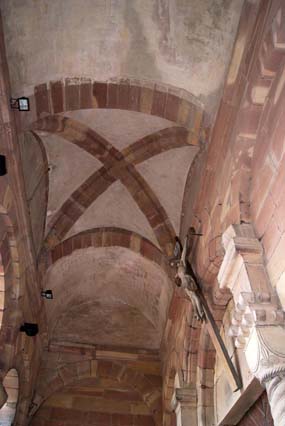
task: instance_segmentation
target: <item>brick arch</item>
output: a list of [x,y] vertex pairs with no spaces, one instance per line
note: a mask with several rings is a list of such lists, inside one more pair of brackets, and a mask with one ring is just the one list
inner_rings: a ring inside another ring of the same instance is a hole
[[49,176],[48,172],[49,168],[47,153],[44,144],[42,140],[36,132],[32,131],[29,133],[31,133],[37,142],[41,152],[43,164],[43,168],[46,172],[44,175],[45,184],[44,182],[45,191],[45,200],[44,213],[45,217],[43,226],[42,235],[42,241],[44,240],[44,236],[46,224],[46,215],[48,206],[49,188]]
[[112,79],[112,81],[102,82],[95,81],[90,78],[67,78],[60,80],[41,84],[35,87],[34,92],[34,97],[36,109],[36,117],[41,118],[47,115],[62,113],[69,111],[81,109],[106,108],[127,110],[140,112],[158,116],[172,121],[192,131],[198,139],[203,115],[203,107],[199,100],[189,92],[168,85],[156,84],[153,82],[135,79]]
[[[78,203],[77,191],[75,196],[77,198],[71,209],[69,199],[63,207],[63,213],[69,211],[72,217],[61,215],[50,232],[57,237],[57,241],[62,239],[62,238],[74,224],[74,220],[87,208],[90,202],[88,190],[95,194],[99,191],[100,195],[106,188],[106,181],[112,183],[119,179],[129,192],[148,221],[163,251],[169,256],[172,254],[175,232],[164,208],[150,186],[137,170],[132,163],[126,160],[123,154],[114,147],[104,138],[92,129],[73,119],[58,115],[52,115],[38,121],[33,125],[33,130],[40,130],[59,135],[68,141],[76,145],[95,157],[105,165],[87,180],[80,188],[83,192],[78,192],[81,196]],[[98,185],[94,188],[94,177]]]
[[53,376],[42,381],[43,385],[39,385],[32,402],[29,417],[33,417],[40,407],[51,395],[67,386],[75,384],[80,384],[80,381],[89,378],[110,378],[122,384],[126,385],[140,394],[142,399],[152,414],[156,425],[161,425],[161,388],[151,382],[144,374],[137,372],[120,362],[91,359],[61,366]]
[[155,263],[162,268],[169,277],[172,277],[173,273],[167,258],[158,248],[145,238],[134,232],[119,228],[108,227],[98,228],[79,233],[60,243],[51,250],[49,251],[42,251],[39,261],[39,269],[42,276],[43,277],[50,266],[63,257],[70,255],[73,251],[90,247],[94,247],[98,248],[103,247],[112,247],[114,246],[123,247],[140,254],[147,259]]

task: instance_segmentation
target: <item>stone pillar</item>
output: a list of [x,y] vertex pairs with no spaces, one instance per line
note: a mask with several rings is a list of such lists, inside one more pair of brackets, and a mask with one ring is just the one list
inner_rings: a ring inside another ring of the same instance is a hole
[[251,225],[243,224],[230,226],[223,235],[223,243],[225,250],[225,255],[219,272],[218,279],[221,288],[229,288],[233,296],[235,307],[232,317],[232,325],[230,329],[230,335],[234,337],[236,347],[244,349],[247,362],[252,373],[266,388],[275,426],[283,425],[285,417],[285,316],[277,296],[271,285],[264,265],[263,254],[263,249],[260,243],[256,238]]
[[173,397],[171,405],[176,414],[176,422],[177,426],[197,426],[197,396],[196,387],[191,385],[191,386],[183,388],[176,388]]

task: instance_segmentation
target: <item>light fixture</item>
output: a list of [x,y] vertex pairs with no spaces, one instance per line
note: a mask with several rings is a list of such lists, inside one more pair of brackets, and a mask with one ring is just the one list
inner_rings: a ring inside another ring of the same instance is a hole
[[2,176],[6,175],[7,171],[6,166],[6,157],[2,155],[0,155],[0,176]]
[[41,291],[41,296],[44,298],[49,299],[53,299],[53,294],[52,290],[43,290],[45,291]]
[[11,98],[10,101],[11,109],[16,109],[20,111],[30,111],[29,98],[25,97],[21,97],[19,98]]
[[33,336],[37,335],[39,330],[38,328],[38,324],[32,323],[25,323],[20,327],[20,331],[23,332],[25,332],[27,336]]

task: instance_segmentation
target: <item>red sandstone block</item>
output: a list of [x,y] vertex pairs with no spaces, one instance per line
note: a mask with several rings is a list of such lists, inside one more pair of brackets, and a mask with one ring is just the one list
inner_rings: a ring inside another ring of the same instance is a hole
[[81,235],[75,235],[72,239],[72,251],[79,249],[83,248],[82,247]]
[[173,321],[177,318],[178,313],[181,308],[181,299],[182,298],[178,297],[177,291],[176,293],[174,293],[170,303],[168,314],[169,319]]
[[219,203],[217,203],[214,208],[212,212],[211,211],[210,220],[211,224],[212,236],[215,237],[221,233],[221,217],[222,205]]
[[98,365],[98,376],[103,377],[109,377],[112,369],[112,362],[110,361],[106,361],[100,360],[99,364]]
[[108,88],[107,103],[107,107],[110,108],[118,108],[118,84],[114,83],[108,83]]
[[102,239],[102,246],[104,247],[108,247],[113,246],[113,238],[115,238],[115,236],[112,231],[108,230],[106,230],[103,232]]
[[52,108],[54,113],[59,113],[64,111],[64,89],[63,82],[61,81],[55,81],[50,83],[50,87],[52,104]]
[[273,42],[272,32],[268,31],[267,35],[264,41],[262,46],[260,58],[263,69],[264,74],[266,75],[269,73],[276,73],[281,65],[284,58],[284,54],[283,50],[275,49]]
[[156,115],[161,117],[165,117],[165,109],[167,94],[167,92],[163,92],[156,89],[155,88],[153,95],[153,99],[151,113],[152,115]]
[[280,200],[278,205],[276,206],[275,213],[277,225],[281,232],[285,231],[285,193],[284,191],[283,196]]
[[261,209],[259,211],[259,206],[251,206],[251,212],[253,220],[255,230],[256,230],[258,238],[262,237],[267,228],[273,214],[275,210],[275,205],[272,198],[271,194],[269,193],[265,199],[265,200]]
[[123,247],[129,248],[130,246],[131,237],[131,233],[122,232],[120,238],[120,245]]
[[133,383],[137,382],[137,384],[138,388],[141,382],[137,380],[137,374],[134,370],[128,369],[124,370],[120,376],[121,380],[131,385]]
[[48,89],[46,84],[42,84],[35,87],[35,98],[36,104],[37,116],[40,117],[43,115],[51,113],[49,97]]
[[76,371],[73,365],[67,365],[65,366],[60,368],[59,371],[59,375],[65,385],[73,382],[76,377],[77,379]]
[[53,418],[52,415],[52,408],[43,406],[41,406],[36,415],[38,417],[42,419],[48,420]]
[[200,350],[199,354],[198,355],[198,366],[201,368],[205,368],[209,369],[214,368],[215,364],[216,351],[208,351]]
[[[252,182],[252,191],[251,196],[252,208],[257,212],[261,211],[262,206],[271,187],[274,181],[275,175],[275,171],[273,167],[270,163],[268,160],[264,166],[260,168],[258,177]],[[282,188],[284,187],[284,183],[282,183]]]
[[146,257],[151,260],[155,261],[159,264],[160,264],[161,258],[160,252],[158,251],[156,247],[155,247],[147,241],[143,239],[142,238],[141,245],[141,249],[140,251],[143,256]]
[[265,78],[262,74],[261,62],[258,60],[256,60],[252,67],[251,75],[249,83],[249,86],[247,90],[248,95],[252,95],[248,97],[248,101],[250,101],[254,102],[254,97],[252,96],[254,91],[259,88],[264,88],[268,90],[270,89],[272,82],[272,78],[270,77]]
[[89,377],[91,373],[91,364],[89,360],[85,360],[87,361],[83,361],[79,362],[76,364],[77,368],[77,376],[80,377],[84,376],[85,377]]
[[93,97],[95,100],[94,102],[97,107],[100,108],[106,108],[107,104],[107,83],[99,82],[94,82],[93,87]]
[[37,417],[35,417],[32,419],[31,426],[47,426],[51,423],[44,421],[46,420],[41,419]]
[[167,96],[165,110],[165,118],[172,121],[176,122],[177,120],[179,108],[181,103],[181,99],[176,96],[172,94],[168,93]]
[[272,98],[272,102],[269,102],[269,106],[268,119],[266,123],[267,138],[267,142],[271,139],[277,125],[280,120],[284,122],[284,115],[285,111],[284,98],[285,89],[283,86],[283,90],[278,100],[277,99],[275,105]]
[[140,111],[140,101],[141,87],[133,85],[130,86],[129,97],[129,109],[135,111]]
[[[263,130],[259,131],[258,136],[258,142],[255,146],[254,154],[252,162],[252,171],[251,169],[252,178],[254,181],[258,179],[259,173],[260,168],[263,167],[266,161],[266,156],[267,158],[269,148],[267,131]],[[261,121],[262,122],[263,121],[263,117],[262,116]]]
[[[114,421],[114,425],[119,426],[132,426],[133,424],[133,415],[132,415],[117,414],[112,416],[112,421]],[[113,422],[112,425],[113,426]]]
[[92,234],[90,233],[85,233],[81,234],[81,240],[82,248],[87,248],[92,246]]
[[277,175],[274,179],[271,190],[272,197],[276,205],[279,205],[283,197],[284,193],[285,172],[285,166],[284,161],[285,159],[283,159],[281,164],[280,165],[278,170]]
[[110,373],[110,377],[117,379],[121,377],[122,372],[124,368],[123,366],[122,368],[122,365],[114,363],[112,363],[112,367]]
[[73,221],[68,217],[65,215],[61,215],[58,221],[54,224],[53,228],[56,234],[60,239],[64,237],[69,230],[73,225]]
[[84,424],[85,417],[86,413],[83,411],[72,409],[60,409],[56,409],[55,419],[64,421],[69,425],[75,425],[77,426],[83,423]]
[[55,375],[55,376],[52,381],[48,383],[48,389],[49,395],[50,395],[55,392],[63,386],[63,382],[59,375]]
[[88,424],[104,426],[110,426],[111,424],[111,415],[107,413],[90,412],[87,416],[87,420]]
[[279,164],[282,158],[285,151],[285,122],[284,117],[280,117],[276,125],[271,141],[272,153],[277,164]]
[[95,231],[96,232],[92,232],[91,239],[93,248],[94,247],[100,247],[102,246],[102,242],[103,234],[101,231],[97,232]]
[[[258,134],[258,138],[263,137],[264,133],[266,136],[266,138],[268,138],[267,134],[268,132],[268,128],[273,124],[269,122],[272,121],[272,120],[270,115],[272,107],[272,101],[271,97],[268,97],[265,102],[263,109],[262,115],[261,117],[259,130]],[[275,118],[274,120],[274,125],[275,123]],[[263,135],[262,134],[261,132],[263,132]]]
[[257,133],[258,128],[262,111],[262,106],[253,104],[248,107],[242,108],[238,114],[237,122],[238,130],[238,134],[251,135],[256,135]]
[[59,243],[52,251],[51,255],[52,257],[52,263],[54,263],[63,256],[62,247],[61,243],[60,245]]
[[74,221],[75,221],[81,216],[82,212],[82,207],[76,203],[77,202],[71,199],[68,199],[63,205],[61,208],[62,213],[64,214]]
[[277,45],[278,44],[284,44],[285,42],[285,29],[284,25],[285,15],[285,10],[284,5],[281,1],[281,6],[276,15],[274,19],[272,27],[273,27],[273,31],[275,35]]
[[122,392],[114,390],[106,390],[104,394],[104,398],[111,400],[115,400],[132,401],[140,401],[141,399],[137,392],[131,392],[125,391],[127,392]]
[[93,108],[92,86],[92,84],[91,79],[85,79],[81,81],[80,88],[80,108],[82,109],[86,109]]
[[62,244],[62,246],[63,256],[67,256],[71,254],[73,250],[72,244],[72,240],[70,237],[69,239],[64,241]]
[[66,111],[76,110],[80,108],[79,92],[80,86],[80,80],[77,78],[71,79],[67,78],[65,81],[65,99]]
[[127,81],[120,82],[118,86],[118,108],[121,109],[129,109],[129,103],[130,105],[129,99],[130,87],[128,79]]
[[281,237],[281,233],[279,229],[275,215],[273,215],[262,239],[262,242],[264,247],[265,255],[268,261],[270,259]]
[[222,245],[221,236],[217,236],[210,241],[208,245],[209,255],[209,259],[212,261],[218,257],[220,257],[222,260],[224,253],[222,247]]

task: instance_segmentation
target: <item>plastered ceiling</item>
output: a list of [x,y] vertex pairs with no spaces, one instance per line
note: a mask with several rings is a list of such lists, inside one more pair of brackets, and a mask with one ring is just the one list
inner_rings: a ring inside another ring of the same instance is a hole
[[83,4],[77,0],[62,1],[2,0],[1,4],[12,86],[14,95],[30,94],[36,84],[59,79],[67,75],[92,77],[100,81],[121,76],[152,80],[183,88],[202,100],[209,109],[215,109],[229,60],[243,0],[143,0],[121,0],[84,0]]
[[[154,354],[158,357],[173,288],[167,260],[172,255],[175,236],[180,234],[187,177],[197,154],[205,142],[205,117],[215,113],[230,57],[243,0],[121,0],[71,0],[67,2],[62,0],[1,0],[1,8],[13,97],[26,94],[31,97],[31,112],[23,118],[25,133],[20,139],[22,162],[35,248],[43,276],[42,287],[52,289],[55,298],[44,302],[47,321],[47,352],[45,356],[50,362],[50,371],[43,364],[37,385],[40,395],[44,384],[50,383],[60,369],[65,351],[75,347],[82,354],[86,347],[92,351],[101,347],[120,356],[128,351],[134,354]],[[149,396],[143,397],[135,390],[121,382],[115,384],[103,375],[103,379],[93,379],[64,387],[52,395],[47,391],[46,409],[53,410],[58,403],[69,409],[80,406],[82,396],[90,412],[96,392],[102,392],[98,410],[105,412],[111,404],[113,412],[128,413],[133,404],[141,415],[148,417],[157,413],[149,403]],[[155,404],[161,404],[161,385],[150,374],[146,382],[155,382]],[[144,383],[144,374],[139,368],[133,381]],[[117,395],[123,392],[127,393],[128,406]],[[52,352],[56,345],[64,352],[59,355]],[[154,364],[145,362],[141,368],[151,368]],[[110,403],[113,397],[121,402]],[[115,107],[111,102],[115,92]]]

